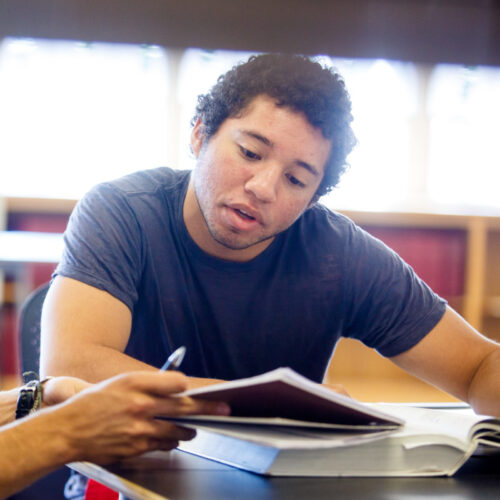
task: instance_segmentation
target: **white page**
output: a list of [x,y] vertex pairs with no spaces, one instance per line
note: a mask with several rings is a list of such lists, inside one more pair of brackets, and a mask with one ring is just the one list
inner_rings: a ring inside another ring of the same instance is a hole
[[382,430],[393,430],[400,427],[392,424],[385,425],[381,424],[376,426],[370,425],[361,425],[337,424],[307,421],[276,417],[242,417],[236,416],[198,415],[190,415],[177,417],[173,417],[166,415],[160,415],[156,418],[175,422],[180,424],[187,423],[206,425],[216,424],[237,425],[248,425],[261,426],[284,427],[292,427],[336,431],[365,432],[369,432],[376,433]]
[[444,410],[433,410],[425,408],[416,408],[408,406],[400,406],[396,404],[375,403],[374,406],[386,412],[403,419],[406,421],[405,426],[398,431],[397,435],[428,436],[431,444],[436,436],[446,436],[462,444],[464,451],[469,449],[474,428],[479,423],[491,419],[491,417],[476,414],[459,409],[455,410],[450,409]]
[[381,431],[377,433],[367,432],[368,433],[334,432],[308,431],[307,429],[287,428],[281,427],[277,428],[247,425],[243,426],[234,425],[228,426],[205,425],[196,423],[196,425],[192,424],[187,424],[182,426],[244,440],[266,446],[282,449],[326,449],[360,444],[378,440],[398,431],[393,430]]

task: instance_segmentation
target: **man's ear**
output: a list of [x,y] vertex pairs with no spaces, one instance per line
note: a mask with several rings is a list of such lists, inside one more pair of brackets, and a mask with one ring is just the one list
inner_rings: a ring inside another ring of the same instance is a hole
[[190,141],[192,152],[197,159],[203,145],[205,138],[205,131],[204,126],[200,118],[198,117],[194,126],[191,132],[191,141]]

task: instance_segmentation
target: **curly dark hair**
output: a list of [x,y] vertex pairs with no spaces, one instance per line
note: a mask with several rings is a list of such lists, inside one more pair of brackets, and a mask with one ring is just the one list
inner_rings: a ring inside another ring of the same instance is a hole
[[324,137],[332,140],[332,151],[325,167],[324,177],[315,195],[316,199],[325,194],[338,184],[341,175],[347,167],[346,159],[356,143],[356,139],[350,125],[352,121],[351,102],[342,77],[332,69],[323,66],[307,57],[300,55],[276,54],[264,54],[250,57],[248,61],[235,66],[229,71],[218,78],[217,82],[208,93],[198,97],[198,102],[192,124],[199,118],[204,126],[205,140],[210,139],[217,131],[226,118],[237,116],[257,95],[266,95],[276,100],[276,104],[304,114],[311,125],[320,129]]

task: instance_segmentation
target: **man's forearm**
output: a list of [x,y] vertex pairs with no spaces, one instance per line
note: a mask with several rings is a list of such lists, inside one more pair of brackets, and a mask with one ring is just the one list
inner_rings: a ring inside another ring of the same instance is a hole
[[491,353],[488,357],[484,359],[476,373],[470,385],[468,401],[477,413],[488,415],[492,415],[500,417],[500,348]]
[[41,354],[41,377],[49,376],[72,376],[81,378],[89,382],[98,382],[118,374],[133,371],[157,370],[157,368],[142,362],[114,349],[108,347],[92,345],[73,345],[70,352],[59,351],[55,356]]
[[[155,371],[157,368],[142,362],[116,350],[107,347],[95,346],[87,346],[73,349],[71,355],[58,355],[49,360],[42,361],[41,366],[42,378],[48,375],[55,376],[59,376],[64,375],[78,377],[90,382],[95,383],[118,374],[127,372],[149,370]],[[189,389],[215,384],[223,381],[218,379],[189,377],[188,379]],[[182,372],[182,365],[179,370]],[[78,353],[77,357],[74,353]]]

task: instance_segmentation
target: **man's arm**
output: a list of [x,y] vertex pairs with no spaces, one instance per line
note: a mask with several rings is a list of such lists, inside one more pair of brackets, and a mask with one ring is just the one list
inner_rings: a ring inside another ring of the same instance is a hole
[[[125,304],[108,293],[73,279],[57,276],[51,286],[44,304],[41,327],[41,351],[40,370],[43,375],[69,375],[82,378],[93,383],[121,373],[139,370],[159,370],[153,367],[124,354],[130,335],[132,320],[131,312]],[[203,379],[189,378],[189,388],[212,384],[220,381],[213,379]]]
[[[168,397],[187,388],[187,379],[182,373],[158,372],[138,372],[122,375],[90,387],[84,381],[63,377],[50,380],[43,389],[43,405],[52,403],[56,405],[11,423],[0,430],[0,499],[4,498],[46,474],[71,461],[84,460],[99,463],[107,463],[155,449],[167,450],[176,447],[179,439],[192,439],[193,431],[181,428],[169,422],[153,418],[160,414],[173,416],[202,413],[207,414],[227,415],[229,411],[227,405],[184,397]],[[10,420],[14,419],[14,411],[10,394],[0,393],[0,408],[10,412]],[[66,402],[57,404],[67,398]]]
[[478,413],[500,416],[500,345],[488,339],[480,334],[452,309],[448,307],[443,317],[433,330],[411,349],[390,359],[399,366],[414,375],[469,403],[474,409]]

